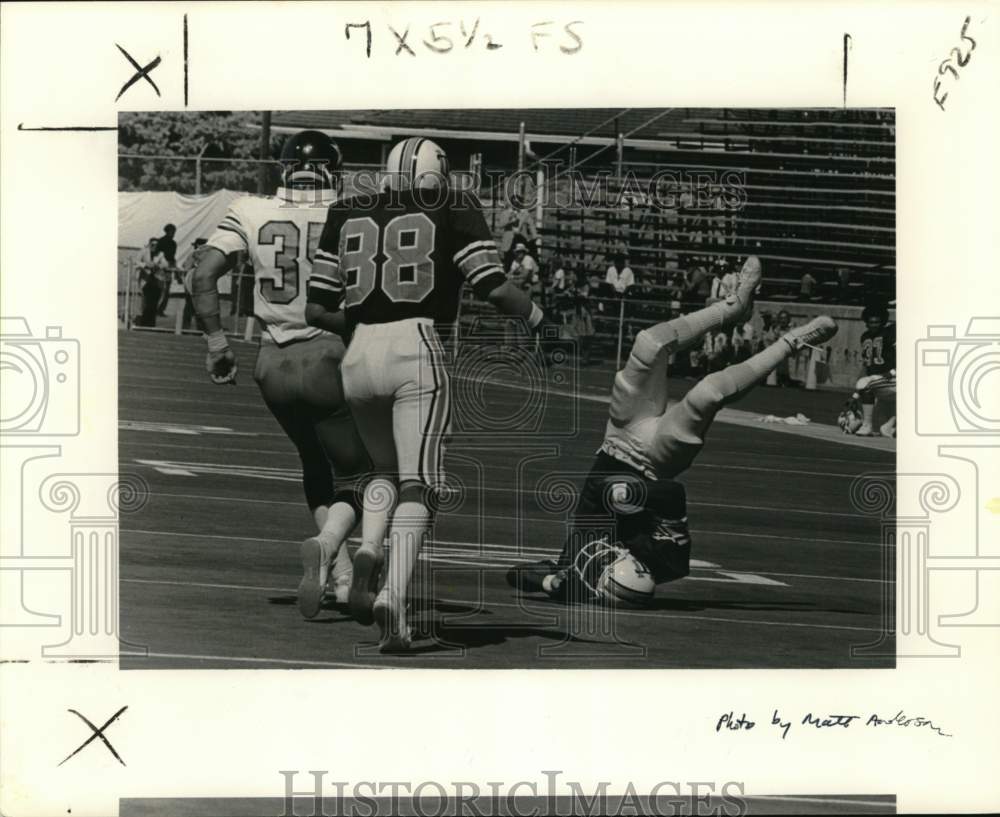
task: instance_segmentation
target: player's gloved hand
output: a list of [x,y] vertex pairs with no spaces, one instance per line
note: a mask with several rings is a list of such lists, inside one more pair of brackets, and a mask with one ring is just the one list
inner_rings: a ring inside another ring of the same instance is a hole
[[217,385],[228,384],[235,385],[238,368],[235,356],[229,347],[228,342],[221,329],[206,335],[208,350],[206,358],[206,369],[213,383]]

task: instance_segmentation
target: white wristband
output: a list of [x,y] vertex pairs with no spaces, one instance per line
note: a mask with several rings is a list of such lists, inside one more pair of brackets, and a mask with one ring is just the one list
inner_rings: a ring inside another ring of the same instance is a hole
[[537,328],[544,318],[544,313],[538,305],[533,303],[531,311],[528,318],[528,323],[530,328],[533,329]]
[[223,330],[219,329],[205,336],[209,352],[217,353],[225,351],[229,349],[229,344]]

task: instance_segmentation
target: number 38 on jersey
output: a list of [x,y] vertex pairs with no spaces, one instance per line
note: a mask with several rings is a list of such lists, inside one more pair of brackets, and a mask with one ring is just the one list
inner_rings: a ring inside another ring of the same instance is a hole
[[[377,285],[392,303],[420,303],[434,290],[435,270],[433,255],[436,225],[424,212],[412,212],[394,217],[383,228],[371,217],[349,218],[341,229],[340,246],[340,266],[345,285],[345,307],[349,309],[361,305],[373,292]],[[380,276],[376,259],[382,257]]]
[[466,280],[477,289],[495,287],[504,281],[496,247],[477,201],[471,196],[452,197],[435,207],[426,207],[412,192],[385,193],[370,198],[341,201],[331,207],[316,255],[309,290],[309,300],[331,308],[344,308],[351,323],[384,323],[418,317],[447,322],[455,320],[461,288]]

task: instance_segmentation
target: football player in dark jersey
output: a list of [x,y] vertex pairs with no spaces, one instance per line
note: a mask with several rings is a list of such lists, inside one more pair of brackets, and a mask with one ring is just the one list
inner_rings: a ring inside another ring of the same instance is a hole
[[[383,651],[407,650],[411,637],[405,614],[407,590],[420,549],[432,523],[436,494],[443,485],[442,461],[451,412],[449,382],[444,351],[435,325],[455,322],[462,285],[469,283],[477,298],[491,302],[503,313],[524,319],[533,332],[540,327],[544,315],[525,293],[508,282],[476,196],[449,185],[447,157],[440,147],[428,139],[413,137],[396,144],[389,155],[381,192],[339,202],[331,207],[316,255],[308,291],[307,320],[311,325],[352,336],[342,368],[345,393],[378,476],[366,487],[361,546],[354,557],[354,578],[348,601],[353,615],[363,624],[378,621]],[[391,549],[384,588],[374,597],[383,558],[383,540],[388,526]]]
[[761,264],[755,256],[748,259],[739,273],[735,292],[703,309],[647,328],[637,335],[625,367],[615,376],[604,440],[581,492],[561,554],[556,561],[546,560],[514,566],[508,574],[508,582],[524,592],[543,591],[560,600],[642,603],[651,600],[656,584],[682,578],[689,573],[691,541],[687,526],[685,488],[676,478],[690,466],[702,448],[717,411],[742,397],[803,346],[825,343],[838,329],[831,317],[822,316],[801,327],[792,328],[772,344],[746,360],[706,376],[673,406],[667,402],[667,359],[700,343],[705,334],[725,329],[745,320],[751,312],[753,295],[761,280]]
[[896,327],[889,320],[888,308],[881,304],[866,306],[861,317],[867,327],[861,338],[861,360],[865,373],[857,382],[856,389],[862,412],[862,425],[853,432],[859,436],[877,436],[878,432],[874,431],[877,402],[879,412],[884,419],[879,428],[882,436],[895,436],[895,409]]

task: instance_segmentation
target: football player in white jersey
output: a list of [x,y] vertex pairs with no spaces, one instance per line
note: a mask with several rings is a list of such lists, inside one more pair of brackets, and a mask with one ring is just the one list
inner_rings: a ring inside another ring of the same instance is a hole
[[[444,353],[435,324],[450,325],[455,321],[461,289],[468,282],[479,299],[489,301],[505,314],[524,319],[533,332],[542,325],[543,311],[505,277],[497,250],[476,196],[449,184],[447,157],[437,144],[415,136],[396,144],[389,154],[382,192],[339,202],[331,207],[310,280],[306,317],[311,324],[336,331],[345,319],[353,334],[343,366],[345,392],[378,475],[366,488],[361,545],[354,557],[354,579],[349,602],[352,614],[360,623],[379,623],[382,651],[406,650],[412,638],[406,619],[407,591],[419,552],[432,523],[436,499],[443,484],[443,453],[451,416],[449,380]],[[383,560],[383,539],[388,525],[390,548],[385,585],[376,599],[374,593]]]
[[[746,394],[803,345],[823,344],[836,334],[837,324],[826,315],[789,331],[776,342],[745,361],[706,376],[677,403],[667,406],[667,366],[670,355],[682,353],[700,342],[705,334],[726,329],[749,318],[754,294],[761,280],[761,262],[751,255],[740,270],[735,293],[705,308],[646,329],[638,333],[625,366],[615,377],[604,441],[582,489],[560,558],[517,565],[508,572],[508,582],[526,592],[543,592],[566,601],[637,601],[650,599],[656,584],[681,578],[689,573],[691,540],[687,525],[685,488],[676,478],[687,469],[704,446],[707,433],[718,411]],[[622,588],[613,579],[608,582],[606,570],[626,552],[639,562],[619,573],[632,581],[645,573],[645,582]]]
[[340,180],[341,154],[335,142],[319,131],[303,131],[289,138],[281,151],[282,183],[275,196],[266,198],[249,196],[235,200],[205,246],[189,287],[208,345],[206,367],[214,384],[234,383],[238,364],[220,324],[217,281],[230,267],[236,252],[248,252],[254,268],[254,314],[263,326],[254,375],[264,401],[295,446],[301,460],[304,492],[319,532],[302,543],[303,577],[298,590],[299,609],[307,619],[315,616],[320,608],[329,578],[337,601],[346,603],[351,577],[351,562],[345,540],[361,516],[359,480],[371,466],[341,389],[340,364],[345,352],[343,341],[335,334],[307,325],[304,315],[307,283],[329,205],[335,200]]

